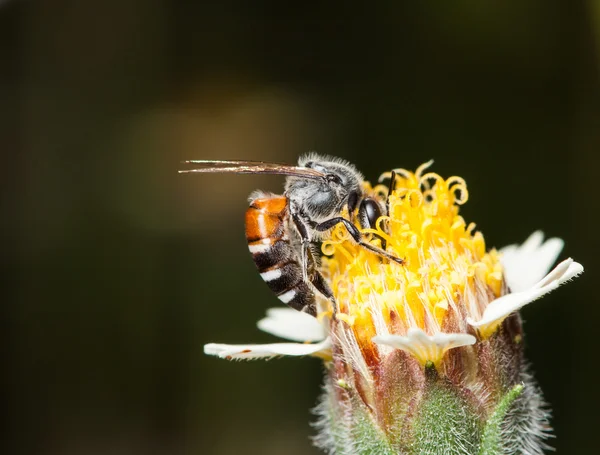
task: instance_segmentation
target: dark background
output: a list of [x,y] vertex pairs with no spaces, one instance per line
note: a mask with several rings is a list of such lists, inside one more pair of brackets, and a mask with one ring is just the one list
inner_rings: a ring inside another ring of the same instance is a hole
[[445,176],[462,175],[467,181],[471,197],[462,214],[479,225],[490,247],[522,241],[536,228],[567,240],[563,257],[572,256],[588,269],[582,278],[525,309],[528,355],[554,413],[558,453],[591,453],[598,448],[598,299],[594,284],[598,262],[600,5],[597,1],[567,0],[417,2],[381,1],[358,7],[333,2],[105,0],[101,1],[0,1],[0,102],[3,274],[3,347],[7,354],[2,376],[10,422],[7,454],[312,454],[309,408],[316,403],[322,371],[316,359],[284,359],[270,362],[230,363],[202,355],[205,342],[269,342],[274,338],[255,329],[255,321],[278,302],[258,277],[245,245],[243,219],[247,195],[254,187],[281,191],[282,178],[255,176],[182,176],[175,173],[182,158],[234,158],[291,161],[311,149],[354,161],[370,180],[392,167],[412,168],[434,157],[434,170]]

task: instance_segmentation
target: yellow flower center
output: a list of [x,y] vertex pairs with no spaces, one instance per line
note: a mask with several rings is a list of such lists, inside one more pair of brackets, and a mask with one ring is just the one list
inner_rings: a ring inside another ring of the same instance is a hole
[[[325,256],[322,269],[329,278],[338,306],[337,318],[352,327],[359,344],[369,343],[383,323],[389,333],[404,335],[410,327],[419,327],[429,334],[444,332],[467,332],[465,316],[480,318],[487,303],[503,294],[503,270],[496,250],[487,252],[483,235],[476,231],[473,223],[469,224],[458,214],[459,207],[469,199],[465,181],[459,177],[444,179],[437,174],[424,171],[430,166],[430,162],[420,166],[414,173],[401,169],[395,171],[395,187],[389,196],[387,186],[365,184],[365,193],[388,203],[389,213],[379,218],[374,228],[361,230],[373,245],[382,246],[383,239],[387,251],[404,260],[404,264],[394,263],[364,249],[353,242],[343,225],[338,225],[323,242],[322,251]],[[393,175],[388,173],[383,176],[389,178]]]

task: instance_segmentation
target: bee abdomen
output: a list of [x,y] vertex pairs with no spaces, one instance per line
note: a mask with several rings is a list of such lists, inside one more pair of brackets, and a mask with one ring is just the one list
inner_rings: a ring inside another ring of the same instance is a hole
[[294,309],[308,313],[316,317],[316,312],[315,295],[311,288],[303,281],[293,288],[279,295],[278,298],[284,303]]
[[280,196],[278,197],[254,199],[246,213],[246,234],[250,252],[262,278],[283,303],[295,309],[316,315],[315,296],[313,290],[304,280],[298,251],[290,244],[287,230],[289,218],[287,197]]
[[302,280],[302,271],[299,266],[295,261],[290,261],[284,264],[278,264],[273,267],[268,269],[260,270],[260,275],[272,291],[279,296],[289,290],[297,286]]

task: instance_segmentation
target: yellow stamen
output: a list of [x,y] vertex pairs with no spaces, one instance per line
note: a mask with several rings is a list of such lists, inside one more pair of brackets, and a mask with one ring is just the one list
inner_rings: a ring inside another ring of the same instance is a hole
[[[337,318],[351,327],[359,344],[369,343],[376,331],[374,325],[375,313],[380,314],[392,334],[404,335],[412,326],[431,334],[442,332],[449,317],[465,332],[469,331],[464,320],[465,315],[480,316],[489,300],[500,296],[503,291],[503,270],[496,250],[487,252],[483,235],[475,231],[473,223],[467,224],[459,214],[459,206],[467,202],[468,193],[465,181],[457,176],[445,179],[433,172],[423,173],[433,162],[422,164],[414,173],[401,169],[396,170],[395,191],[387,196],[387,188],[380,184],[373,188],[365,182],[365,194],[389,203],[389,214],[380,218],[375,226],[361,231],[372,244],[380,246],[384,238],[387,251],[406,261],[402,265],[384,259],[360,247],[351,239],[343,225],[338,225],[323,242],[322,249],[325,256],[322,267],[329,278],[338,306]],[[390,178],[392,173],[384,173],[382,178]],[[440,359],[428,359],[436,362]]]

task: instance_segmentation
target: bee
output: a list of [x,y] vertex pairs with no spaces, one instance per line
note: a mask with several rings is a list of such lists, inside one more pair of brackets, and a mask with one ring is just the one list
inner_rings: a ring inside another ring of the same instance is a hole
[[[387,204],[365,194],[362,188],[363,176],[351,163],[341,159],[314,154],[310,154],[299,159],[298,166],[258,161],[236,161],[190,160],[183,163],[196,166],[192,169],[178,171],[183,173],[279,174],[287,176],[283,196],[259,191],[252,192],[245,218],[248,247],[262,278],[282,302],[295,309],[316,316],[317,310],[315,290],[332,302],[335,311],[336,303],[330,286],[319,271],[319,257],[313,249],[314,244],[322,238],[323,234],[341,223],[359,246],[376,254],[384,259],[403,264],[403,260],[386,251],[383,239],[380,248],[368,242],[354,223],[356,218],[361,228],[374,228],[380,215],[387,214]],[[341,216],[345,208],[350,219]]]

